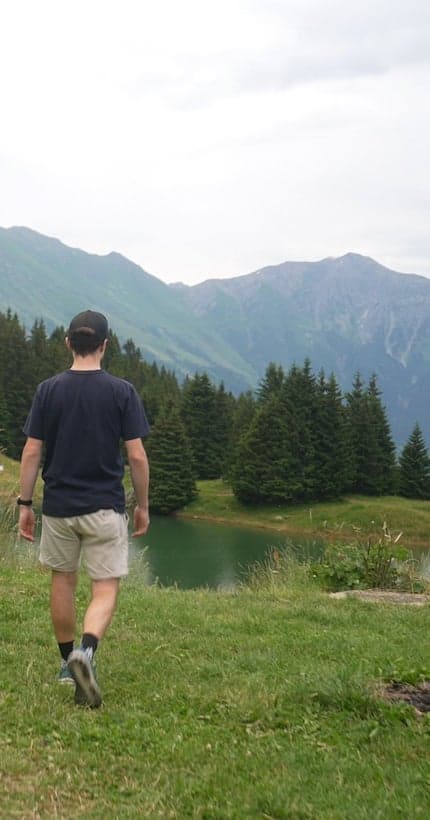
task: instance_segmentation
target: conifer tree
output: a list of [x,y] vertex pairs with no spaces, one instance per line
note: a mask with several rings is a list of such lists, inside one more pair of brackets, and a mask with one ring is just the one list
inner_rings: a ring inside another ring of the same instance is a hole
[[48,340],[48,350],[49,370],[48,377],[61,372],[69,368],[72,363],[72,355],[65,343],[66,331],[63,326],[57,326],[51,334]]
[[227,462],[225,468],[225,475],[228,481],[231,479],[232,470],[237,457],[238,448],[241,437],[246,433],[250,426],[256,409],[256,402],[251,390],[239,395],[235,402],[232,414],[231,429],[231,442],[228,448],[227,457]]
[[216,391],[207,374],[197,374],[185,384],[183,391],[181,413],[187,435],[191,445],[197,478],[202,479],[212,479],[221,477],[224,454],[220,448],[218,439],[215,431],[218,423]]
[[430,459],[421,430],[417,422],[407,442],[402,451],[400,458],[400,466],[399,489],[400,495],[411,498],[424,499],[430,499]]
[[293,486],[297,479],[296,471],[292,467],[289,459],[287,427],[283,403],[280,396],[272,395],[259,405],[257,409],[250,427],[240,440],[237,450],[237,457],[232,469],[232,487],[237,499],[246,504],[277,504],[284,503],[296,496],[298,488]]
[[259,385],[257,392],[257,398],[259,403],[263,402],[274,395],[280,395],[285,381],[285,372],[281,366],[271,362],[267,367],[264,376]]
[[167,514],[181,508],[195,498],[197,494],[193,471],[192,456],[191,450],[180,415],[178,407],[170,400],[161,410],[152,428],[151,435],[146,446],[150,463],[151,474],[149,498],[150,508],[154,513]]
[[395,488],[395,478],[396,460],[395,449],[385,408],[382,403],[381,392],[378,387],[376,377],[374,373],[369,381],[366,395],[369,409],[370,420],[376,435],[376,448],[375,455],[372,461],[374,486],[376,494],[388,494],[393,492]]
[[376,432],[371,423],[368,404],[365,391],[365,387],[360,373],[356,373],[351,392],[346,395],[346,414],[348,433],[350,441],[351,465],[349,490],[355,493],[374,494],[375,490],[372,475],[369,471],[369,464],[373,461],[375,452],[377,448],[377,441]]
[[10,453],[13,446],[11,427],[11,418],[4,392],[0,392],[0,453],[3,451]]
[[[48,378],[52,375],[52,371],[49,354],[49,343],[43,318],[34,322],[28,342],[29,356],[29,365],[31,369],[32,377],[36,384]],[[63,345],[65,346],[64,338]]]
[[26,339],[25,327],[20,324],[17,315],[8,310],[6,314],[0,314],[0,393],[3,397],[3,438],[7,443],[7,455],[13,458],[19,458],[25,439],[22,429],[29,410],[34,389],[37,383],[31,372],[29,349]]
[[220,476],[225,477],[227,469],[229,454],[233,446],[232,433],[232,421],[235,403],[232,393],[226,391],[222,381],[216,392],[216,423],[212,433],[215,447],[219,454],[220,464]]
[[354,492],[375,495],[393,492],[395,484],[395,451],[385,410],[381,402],[381,395],[374,375],[370,380],[369,386],[365,389],[361,376],[357,374],[354,381],[351,393],[347,394],[347,416],[351,445],[353,463],[351,489]]
[[312,372],[310,361],[306,358],[303,368],[293,365],[287,375],[283,390],[283,397],[285,412],[289,414],[289,424],[291,428],[290,447],[290,456],[298,468],[297,484],[301,487],[300,496],[301,500],[307,500],[317,497],[317,479],[315,455],[316,448],[318,401],[315,376]]
[[339,497],[346,490],[348,483],[348,444],[344,410],[341,391],[333,374],[327,380],[321,371],[317,385],[318,403],[316,418],[315,453],[315,494],[318,499]]
[[109,330],[108,341],[103,360],[103,367],[113,375],[120,377],[123,377],[123,354],[119,340],[116,334]]

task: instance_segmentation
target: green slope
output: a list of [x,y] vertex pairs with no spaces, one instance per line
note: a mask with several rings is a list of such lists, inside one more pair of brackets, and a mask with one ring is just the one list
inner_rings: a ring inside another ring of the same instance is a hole
[[181,374],[206,369],[214,378],[222,378],[240,388],[254,382],[256,375],[252,365],[243,361],[240,355],[201,319],[193,316],[174,290],[127,259],[116,253],[99,256],[68,247],[56,239],[49,238],[25,228],[0,229],[0,306],[4,311],[8,306],[17,311],[20,318],[29,328],[36,317],[43,317],[49,330],[58,324],[67,325],[72,315],[86,307],[100,310],[107,315],[112,327],[122,340],[132,338],[142,349],[145,359],[154,359]]

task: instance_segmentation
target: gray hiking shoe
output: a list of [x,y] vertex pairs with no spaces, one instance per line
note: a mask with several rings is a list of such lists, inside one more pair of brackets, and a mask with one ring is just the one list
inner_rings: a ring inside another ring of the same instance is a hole
[[57,679],[59,683],[64,684],[73,685],[75,682],[73,677],[69,669],[67,661],[63,660],[62,659],[60,668]]
[[91,708],[98,708],[102,702],[102,697],[100,688],[96,677],[94,665],[92,659],[92,654],[91,650],[85,650],[78,648],[69,655],[67,663],[76,685],[75,694],[75,704],[83,706],[88,706]]

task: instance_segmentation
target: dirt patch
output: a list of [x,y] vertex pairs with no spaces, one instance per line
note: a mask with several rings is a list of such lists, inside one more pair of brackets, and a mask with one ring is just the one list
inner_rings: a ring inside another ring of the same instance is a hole
[[414,707],[419,714],[430,713],[430,682],[424,682],[421,684],[413,685],[394,680],[384,685],[379,693],[384,699],[393,703],[398,702],[404,702]]
[[338,599],[344,599],[350,597],[358,598],[366,601],[387,603],[406,604],[418,606],[423,606],[430,603],[430,596],[416,593],[406,593],[394,591],[377,589],[369,590],[347,590],[339,592],[330,593],[330,597]]

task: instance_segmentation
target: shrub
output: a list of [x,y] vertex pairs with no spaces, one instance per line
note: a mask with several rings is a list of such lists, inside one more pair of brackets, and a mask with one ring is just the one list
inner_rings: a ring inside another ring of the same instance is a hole
[[418,591],[415,565],[412,558],[411,552],[399,543],[401,533],[394,539],[384,522],[382,537],[369,538],[364,542],[357,539],[349,544],[343,545],[334,544],[327,547],[320,564],[315,567],[315,573],[330,590],[362,588],[371,588],[400,589],[409,588],[413,591]]

